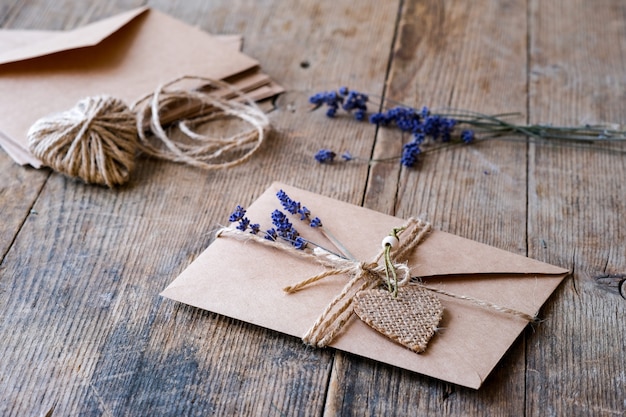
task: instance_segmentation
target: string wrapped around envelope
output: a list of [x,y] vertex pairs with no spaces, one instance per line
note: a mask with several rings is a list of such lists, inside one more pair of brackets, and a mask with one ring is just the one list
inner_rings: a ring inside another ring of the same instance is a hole
[[[252,240],[266,246],[270,246],[302,259],[307,259],[323,265],[326,269],[322,272],[285,288],[285,292],[294,293],[330,276],[347,275],[349,280],[342,289],[328,304],[302,338],[305,343],[317,347],[326,347],[342,330],[354,313],[365,323],[385,336],[417,353],[424,352],[430,340],[436,333],[443,314],[443,307],[437,294],[465,301],[477,306],[532,322],[536,317],[516,310],[472,297],[451,293],[444,290],[427,286],[412,278],[406,262],[409,256],[428,235],[432,229],[431,224],[411,217],[403,226],[397,228],[382,241],[381,249],[371,262],[344,258],[320,248],[307,252],[252,234],[247,234],[232,228],[221,228],[215,237],[230,236],[245,240]],[[405,239],[399,240],[400,234],[406,234]]]
[[[88,183],[113,187],[125,184],[129,179],[139,152],[152,157],[187,164],[207,170],[214,170],[232,167],[243,163],[250,159],[263,143],[269,126],[269,119],[250,97],[240,90],[226,82],[200,77],[184,76],[158,87],[155,92],[139,99],[129,106],[119,99],[105,95],[84,98],[71,109],[42,118],[34,123],[28,133],[29,150],[45,165],[70,177],[79,178]],[[226,137],[197,133],[195,127],[235,118],[250,126]],[[200,83],[203,89],[186,89],[176,88],[177,84],[190,81]],[[173,136],[165,126],[177,122],[178,132]]]

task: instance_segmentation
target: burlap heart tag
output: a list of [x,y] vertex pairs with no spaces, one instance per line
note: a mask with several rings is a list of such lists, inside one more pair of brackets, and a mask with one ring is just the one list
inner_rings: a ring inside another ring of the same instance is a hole
[[443,314],[443,308],[439,299],[429,291],[416,286],[402,287],[395,298],[385,289],[372,289],[361,291],[354,296],[354,311],[362,321],[389,338],[417,353],[423,352],[426,348],[429,341],[435,333]]

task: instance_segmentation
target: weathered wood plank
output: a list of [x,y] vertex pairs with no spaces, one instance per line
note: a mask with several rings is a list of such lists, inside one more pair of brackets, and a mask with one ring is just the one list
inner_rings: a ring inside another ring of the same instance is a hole
[[[421,108],[422,104],[434,108],[458,108],[490,113],[513,111],[524,113],[526,108],[526,11],[525,3],[492,1],[467,2],[453,1],[405,1],[403,8],[388,83],[387,98]],[[523,142],[513,144],[502,141],[490,141],[466,147],[458,147],[425,155],[417,169],[400,169],[399,163],[379,163],[372,167],[365,202],[366,206],[402,217],[419,216],[433,222],[435,227],[521,254],[526,254],[525,195],[526,173],[526,147]],[[518,415],[523,410],[525,372],[524,341],[521,337],[478,392],[342,355],[336,361],[327,411],[327,415]],[[402,143],[410,139],[390,129],[380,129],[373,156],[383,158],[401,154]]]
[[[528,399],[527,410],[529,415],[586,415],[613,416],[624,415],[625,404],[623,394],[626,390],[626,364],[622,343],[626,338],[626,303],[618,296],[598,289],[590,277],[604,273],[618,273],[626,270],[626,224],[623,218],[626,208],[624,182],[626,175],[626,160],[623,146],[620,154],[588,148],[572,148],[531,145],[529,171],[529,256],[570,267],[575,274],[559,290],[546,312],[547,321],[540,326],[528,347]],[[626,120],[623,94],[626,84],[625,72],[626,32],[624,3],[619,1],[586,2],[582,1],[537,2],[531,2],[530,117],[532,122],[550,122],[563,125],[606,122],[623,124]]]
[[[347,172],[317,165],[311,155],[326,144],[347,146],[353,142],[368,155],[375,137],[366,127],[355,130],[349,120],[330,125],[322,114],[309,114],[307,100],[314,88],[334,88],[353,79],[382,91],[387,56],[393,32],[397,3],[379,13],[377,1],[362,2],[356,9],[350,2],[333,0],[289,6],[279,1],[257,2],[252,9],[248,2],[155,2],[150,4],[214,33],[244,33],[245,51],[259,60],[265,71],[287,88],[287,93],[280,97],[270,115],[274,129],[265,147],[247,164],[227,171],[208,173],[176,164],[142,160],[129,185],[116,191],[86,186],[53,173],[33,206],[38,215],[28,217],[4,260],[0,308],[11,313],[0,325],[3,341],[0,347],[1,415],[38,415],[54,409],[54,415],[131,415],[138,414],[179,415],[282,415],[297,412],[303,415],[321,415],[333,352],[311,350],[295,339],[161,299],[157,294],[209,244],[212,232],[236,204],[248,204],[274,180],[281,180],[351,202],[361,202],[368,166],[353,166]],[[68,28],[138,5],[119,2],[92,2],[89,6],[66,0],[62,6],[48,2],[21,4],[11,27]],[[361,23],[377,16],[366,28]]]
[[17,166],[4,151],[0,148],[0,171],[2,180],[0,183],[0,204],[2,216],[2,220],[0,223],[0,260],[5,256],[21,226],[29,214],[29,211],[37,197],[49,173],[46,170],[38,171]]

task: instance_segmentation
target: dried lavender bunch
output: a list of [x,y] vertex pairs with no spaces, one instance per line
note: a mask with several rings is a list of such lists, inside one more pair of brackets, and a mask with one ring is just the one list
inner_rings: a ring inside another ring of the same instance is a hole
[[[626,141],[626,131],[600,126],[589,125],[568,127],[539,124],[525,125],[511,123],[505,120],[515,114],[510,113],[494,115],[489,115],[468,111],[460,110],[445,112],[432,112],[427,106],[419,109],[399,104],[387,110],[368,114],[367,105],[369,101],[369,95],[342,87],[335,91],[316,93],[308,99],[315,109],[327,106],[326,115],[331,118],[336,117],[340,109],[353,116],[358,121],[368,120],[372,124],[383,127],[394,127],[411,134],[411,140],[404,144],[402,154],[399,158],[403,166],[414,168],[424,150],[423,145],[442,144],[442,146],[453,144],[469,144],[478,139],[485,139],[507,135],[521,135],[536,139],[590,143]],[[322,149],[315,154],[315,159],[321,163],[333,163],[337,153],[329,149]],[[341,155],[346,162],[355,158],[347,152]]]
[[[322,221],[317,217],[312,217],[311,212],[308,208],[299,202],[290,198],[285,191],[281,189],[277,192],[276,196],[286,212],[297,216],[310,227],[317,229],[342,253],[338,254],[324,247],[317,243],[309,241],[303,238],[293,225],[286,214],[278,209],[274,210],[270,215],[273,227],[265,231],[264,238],[269,240],[276,241],[280,239],[289,243],[295,248],[301,250],[307,248],[309,244],[323,249],[327,252],[341,257],[353,259],[353,257],[347,249],[327,230],[323,228]],[[260,225],[256,223],[252,223],[246,216],[246,209],[238,204],[229,217],[229,222],[239,222],[235,228],[243,232],[248,231],[253,234],[258,234],[260,230]]]

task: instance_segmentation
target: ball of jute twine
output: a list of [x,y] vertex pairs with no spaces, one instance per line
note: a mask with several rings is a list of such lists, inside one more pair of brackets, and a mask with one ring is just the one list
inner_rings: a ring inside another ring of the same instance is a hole
[[[151,157],[187,164],[207,170],[229,168],[245,162],[257,151],[264,141],[269,124],[268,118],[252,99],[240,90],[224,82],[201,77],[184,76],[157,88],[155,92],[139,99],[129,107],[122,100],[106,95],[83,98],[70,110],[42,118],[33,124],[28,133],[29,150],[45,165],[68,176],[81,179],[87,183],[104,185],[111,187],[125,184],[130,178],[138,154],[142,153]],[[252,127],[226,137],[195,133],[192,128],[209,123],[232,118],[240,119]],[[175,84],[189,80],[202,84],[203,90],[175,89]],[[178,133],[172,134],[169,125],[177,123]]]
[[135,165],[135,156],[137,149],[137,131],[134,114],[125,103],[118,99],[108,96],[96,96],[82,99],[71,109],[62,113],[42,118],[35,122],[28,132],[29,148],[32,154],[48,167],[72,177],[78,177],[89,183],[105,184],[110,187],[126,183]]

